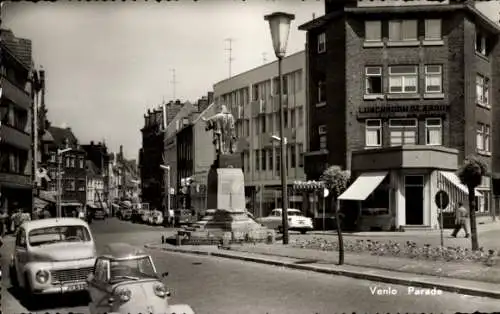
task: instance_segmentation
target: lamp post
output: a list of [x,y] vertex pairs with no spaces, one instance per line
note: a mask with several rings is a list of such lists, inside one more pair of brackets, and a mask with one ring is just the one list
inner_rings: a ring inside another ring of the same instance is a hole
[[165,171],[167,176],[166,181],[166,192],[167,196],[166,213],[163,213],[169,215],[170,213],[170,166],[168,165],[160,165],[160,169],[161,168]]
[[[287,42],[288,40],[291,21],[296,17],[292,14],[280,12],[276,12],[264,17],[269,23],[273,45],[276,57],[278,58],[279,93],[280,121],[280,139],[284,139],[284,121],[283,98],[282,60],[286,53]],[[280,140],[281,152],[281,173],[282,195],[282,212],[283,244],[287,245],[289,241],[288,232],[288,220],[287,205],[288,201],[287,192],[287,182],[286,177],[287,173],[286,164],[286,157],[285,140]]]
[[63,149],[58,149],[57,152],[57,161],[58,169],[57,174],[58,172],[57,181],[57,192],[58,190],[57,197],[57,208],[56,217],[62,217],[61,207],[62,189],[61,183],[62,175],[61,167],[62,161],[62,156],[63,154],[72,150],[72,148],[67,148]]

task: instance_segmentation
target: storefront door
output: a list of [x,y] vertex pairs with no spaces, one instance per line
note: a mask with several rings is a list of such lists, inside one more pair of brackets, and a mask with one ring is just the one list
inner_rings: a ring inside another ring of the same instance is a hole
[[405,178],[405,205],[406,221],[406,225],[423,225],[423,212],[424,208],[423,204],[424,198],[424,176],[420,175],[406,175]]

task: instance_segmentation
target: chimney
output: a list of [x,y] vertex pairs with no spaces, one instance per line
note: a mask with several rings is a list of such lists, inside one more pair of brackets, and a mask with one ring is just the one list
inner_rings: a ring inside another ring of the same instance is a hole
[[207,93],[207,97],[208,98],[207,100],[209,106],[213,101],[214,99],[214,93],[215,92],[211,91]]
[[93,146],[94,146],[94,142],[92,141],[90,141],[90,145]]
[[123,145],[120,145],[119,151],[120,159],[123,159]]
[[314,21],[315,17],[315,13],[312,13],[312,18]]
[[178,98],[175,102],[176,105],[179,106],[181,105],[181,102]]

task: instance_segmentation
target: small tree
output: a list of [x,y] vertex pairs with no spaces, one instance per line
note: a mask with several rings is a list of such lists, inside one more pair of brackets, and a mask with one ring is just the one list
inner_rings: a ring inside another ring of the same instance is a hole
[[324,182],[325,186],[329,191],[331,193],[332,199],[335,205],[335,216],[337,227],[337,231],[339,247],[339,260],[338,264],[341,265],[344,263],[344,251],[343,238],[341,229],[340,216],[340,207],[338,203],[338,197],[346,190],[349,185],[351,176],[350,172],[346,170],[342,170],[339,166],[334,165],[327,168],[322,174],[321,179]]
[[475,188],[481,184],[482,178],[486,174],[487,170],[487,166],[483,161],[476,156],[468,156],[464,161],[461,167],[458,169],[457,174],[461,180],[462,184],[466,185],[468,189],[468,199],[469,203],[471,238],[472,246],[472,250],[478,250],[479,246],[478,243],[478,239],[475,213],[476,209],[475,194]]

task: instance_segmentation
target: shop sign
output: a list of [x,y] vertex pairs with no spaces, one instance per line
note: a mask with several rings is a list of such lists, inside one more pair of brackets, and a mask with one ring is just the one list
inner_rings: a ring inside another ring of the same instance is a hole
[[359,108],[358,113],[359,116],[363,116],[367,115],[372,116],[397,115],[402,113],[403,114],[419,115],[436,114],[442,114],[448,112],[448,105],[441,104],[429,105],[419,104],[421,105],[394,105],[390,106],[386,105],[382,106],[363,106]]

